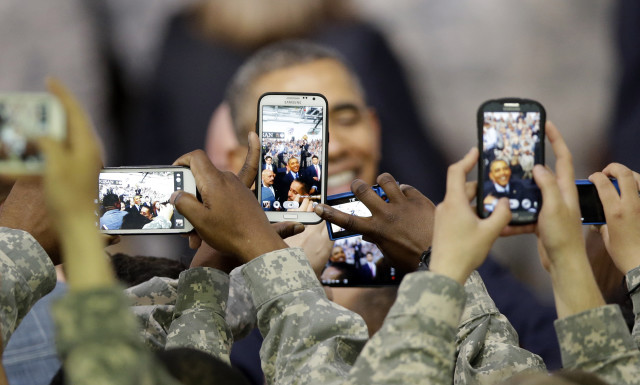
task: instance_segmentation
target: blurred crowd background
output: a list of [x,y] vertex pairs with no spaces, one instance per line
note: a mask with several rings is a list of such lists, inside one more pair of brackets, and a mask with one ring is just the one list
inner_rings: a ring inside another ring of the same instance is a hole
[[[559,127],[575,157],[576,177],[585,178],[608,162],[620,141],[632,148],[639,142],[635,135],[619,131],[621,104],[628,100],[620,95],[629,61],[638,61],[635,54],[625,58],[624,51],[638,39],[628,20],[638,20],[637,0],[562,0],[558,1],[460,0],[441,1],[427,0],[332,0],[308,2],[297,0],[133,0],[74,0],[38,1],[4,0],[0,3],[0,90],[44,90],[44,76],[53,75],[65,82],[88,108],[105,150],[105,166],[169,164],[181,153],[204,146],[210,116],[222,100],[227,79],[249,54],[264,44],[283,37],[308,37],[324,30],[339,36],[345,25],[352,23],[379,31],[403,67],[427,135],[442,150],[447,162],[455,160],[477,143],[476,110],[485,99],[509,96],[537,99],[546,107],[548,117]],[[551,300],[550,289],[536,256],[533,237],[498,240],[493,254],[520,278],[533,286],[541,297]],[[182,247],[167,248],[156,236],[128,238],[116,247],[136,255],[138,247],[147,255],[174,257],[189,254]],[[549,153],[547,164],[554,163]]]

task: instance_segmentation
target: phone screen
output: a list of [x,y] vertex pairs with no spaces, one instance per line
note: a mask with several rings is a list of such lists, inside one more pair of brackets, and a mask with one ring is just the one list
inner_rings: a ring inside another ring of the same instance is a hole
[[536,221],[542,203],[541,194],[533,179],[532,171],[535,164],[543,164],[544,154],[543,144],[544,140],[543,124],[544,120],[543,114],[539,111],[486,111],[482,112],[481,131],[481,161],[479,169],[479,195],[478,208],[480,216],[487,217],[494,210],[499,198],[508,197],[512,215],[512,223],[528,223]]
[[141,171],[119,172],[103,172],[99,176],[99,220],[98,225],[100,230],[107,231],[128,230],[136,233],[153,232],[160,232],[171,229],[176,230],[185,229],[188,222],[174,207],[169,201],[173,191],[185,189],[185,171]]
[[336,240],[330,253],[328,261],[321,274],[321,281],[323,285],[341,287],[364,286],[399,285],[404,275],[390,265],[375,244],[362,240],[362,235]]
[[326,189],[324,185],[325,149],[326,142],[325,133],[325,106],[304,105],[306,99],[302,99],[302,104],[293,106],[261,104],[261,137],[262,145],[260,202],[265,212],[308,212],[312,214],[313,207],[323,201],[323,196]]

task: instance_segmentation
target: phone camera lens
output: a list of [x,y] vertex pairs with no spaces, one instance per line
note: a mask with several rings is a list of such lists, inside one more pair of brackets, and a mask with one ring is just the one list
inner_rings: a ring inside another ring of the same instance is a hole
[[312,100],[315,100],[317,98],[313,97]]

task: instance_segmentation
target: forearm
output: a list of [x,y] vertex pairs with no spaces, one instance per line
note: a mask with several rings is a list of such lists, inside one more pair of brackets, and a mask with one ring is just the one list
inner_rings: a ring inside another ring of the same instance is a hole
[[12,333],[36,301],[52,290],[56,282],[56,276],[54,267],[46,253],[29,233],[19,230],[4,228],[0,228],[0,268],[2,272],[0,276],[0,318],[3,347],[7,344]]
[[451,384],[453,379],[456,349],[455,338],[457,327],[465,301],[465,294],[462,286],[450,278],[430,272],[417,272],[406,276],[401,284],[396,301],[386,318],[382,327],[369,341],[358,358],[349,376],[349,383],[358,384],[362,383],[375,384],[408,384],[412,383]]
[[92,225],[95,219],[92,212],[79,211],[77,214],[62,218],[59,223],[61,228],[60,233],[67,281],[71,290],[87,290],[95,288],[108,287],[114,284],[115,280],[109,259],[105,257],[99,233]]
[[166,348],[188,347],[202,351],[229,363],[230,348],[233,341],[231,331],[224,318],[226,305],[229,292],[229,276],[221,271],[210,268],[192,268],[181,273],[179,278],[177,298],[174,314],[174,318],[167,335]]
[[358,315],[329,301],[301,249],[283,249],[263,255],[245,265],[243,274],[252,294],[258,313],[258,325],[264,338],[261,354],[263,369],[268,384],[342,383],[368,337],[366,326]]
[[574,255],[563,258],[557,258],[551,264],[550,269],[550,273],[558,317],[560,319],[591,309],[605,305],[605,302],[595,280],[592,270],[588,262],[585,252],[581,249],[573,251]]

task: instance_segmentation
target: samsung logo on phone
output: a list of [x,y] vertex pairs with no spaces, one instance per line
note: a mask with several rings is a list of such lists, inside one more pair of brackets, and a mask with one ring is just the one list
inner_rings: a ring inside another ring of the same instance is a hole
[[301,105],[302,103],[301,101],[295,100],[285,100],[284,103],[287,104],[294,104]]

